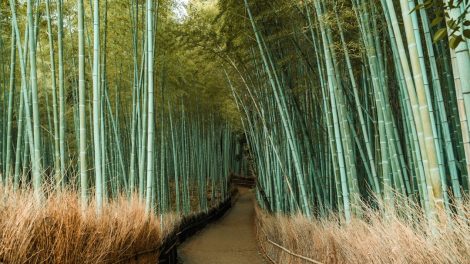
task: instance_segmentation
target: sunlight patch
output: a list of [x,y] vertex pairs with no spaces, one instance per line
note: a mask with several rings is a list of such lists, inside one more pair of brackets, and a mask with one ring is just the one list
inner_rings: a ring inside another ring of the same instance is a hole
[[177,20],[180,21],[182,21],[188,16],[187,7],[189,1],[187,0],[175,0],[175,5],[173,11]]

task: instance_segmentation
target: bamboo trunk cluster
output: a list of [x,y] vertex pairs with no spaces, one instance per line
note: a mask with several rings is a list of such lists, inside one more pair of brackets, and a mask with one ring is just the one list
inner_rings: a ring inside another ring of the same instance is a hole
[[[290,12],[297,15],[278,27],[288,29],[289,34],[274,33],[264,23],[267,14],[256,15],[256,2],[245,0],[244,6],[255,37],[250,66],[254,71],[241,71],[237,63],[231,62],[241,80],[241,87],[235,87],[232,77],[228,76],[233,95],[241,112],[246,113],[243,122],[254,158],[260,185],[258,198],[262,207],[274,212],[294,213],[300,211],[306,216],[323,215],[332,210],[339,211],[347,223],[355,216],[361,218],[363,202],[383,208],[385,216],[389,215],[397,203],[415,202],[421,205],[430,223],[445,223],[446,216],[460,214],[464,194],[469,188],[469,134],[467,114],[470,107],[466,102],[466,86],[470,85],[470,54],[465,40],[455,50],[450,48],[447,41],[433,42],[434,29],[431,25],[429,10],[415,8],[424,1],[405,0],[395,1],[339,0],[325,1],[315,0],[296,3]],[[449,11],[452,17],[460,17],[468,3],[463,1]],[[352,51],[350,43],[354,43],[360,47]],[[288,55],[282,52],[289,49],[294,51]]]
[[[102,210],[111,199],[124,195],[130,199],[135,198],[146,204],[147,213],[169,213],[188,214],[194,211],[207,210],[229,196],[229,176],[239,163],[234,157],[239,142],[230,126],[220,121],[219,117],[187,111],[183,100],[171,101],[165,97],[166,71],[157,68],[156,55],[157,33],[160,1],[147,0],[144,4],[133,0],[129,2],[132,34],[133,77],[128,88],[121,82],[112,95],[107,76],[107,51],[108,1],[93,0],[88,7],[84,0],[76,0],[77,21],[69,20],[65,24],[63,0],[28,1],[21,3],[10,0],[11,29],[10,47],[6,47],[3,34],[0,39],[0,49],[11,55],[1,60],[2,81],[9,81],[7,86],[1,85],[5,96],[0,98],[2,115],[0,122],[4,129],[0,131],[4,143],[1,148],[1,185],[13,184],[15,190],[32,187],[39,202],[52,185],[54,190],[75,188],[80,194],[82,207],[88,206],[91,192],[95,195],[97,215],[101,214]],[[38,51],[44,43],[40,40],[42,36],[47,38],[48,58],[44,59]],[[41,63],[48,64],[51,73],[39,72],[36,66]],[[122,103],[121,96],[127,92],[133,96],[129,103]],[[43,14],[47,23],[45,30],[39,27]],[[22,7],[26,7],[26,14],[21,14]],[[87,14],[91,14],[92,21],[87,21]],[[9,80],[5,74],[9,68]],[[154,77],[161,72],[161,78]],[[53,102],[49,106],[49,96]]]

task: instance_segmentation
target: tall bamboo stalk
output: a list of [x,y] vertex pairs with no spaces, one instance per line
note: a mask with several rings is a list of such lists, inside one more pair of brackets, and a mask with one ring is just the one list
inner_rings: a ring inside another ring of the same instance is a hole
[[82,205],[86,205],[88,200],[88,195],[87,156],[86,125],[86,107],[85,102],[86,98],[85,87],[85,58],[84,35],[84,9],[83,0],[77,0],[78,8],[78,50],[79,54],[78,57],[79,61],[78,65],[79,75],[78,81],[79,121],[79,149],[80,181],[81,199]]

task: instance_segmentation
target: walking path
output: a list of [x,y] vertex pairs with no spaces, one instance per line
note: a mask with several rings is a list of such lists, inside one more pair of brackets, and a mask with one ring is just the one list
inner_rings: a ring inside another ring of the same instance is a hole
[[208,226],[198,234],[186,241],[178,250],[181,263],[186,264],[262,264],[266,263],[258,251],[254,228],[254,204],[253,206],[254,195],[252,190],[244,189],[239,189],[240,195],[237,202],[229,212],[218,221]]

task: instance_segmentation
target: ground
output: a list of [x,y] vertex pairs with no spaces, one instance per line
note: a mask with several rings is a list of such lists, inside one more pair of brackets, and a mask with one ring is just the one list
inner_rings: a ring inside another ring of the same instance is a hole
[[266,263],[258,251],[254,227],[254,195],[252,190],[244,189],[240,189],[240,195],[237,201],[231,210],[217,222],[208,226],[202,231],[186,241],[179,249],[179,255],[181,263],[188,264],[238,264],[242,263],[257,264],[262,264]]

